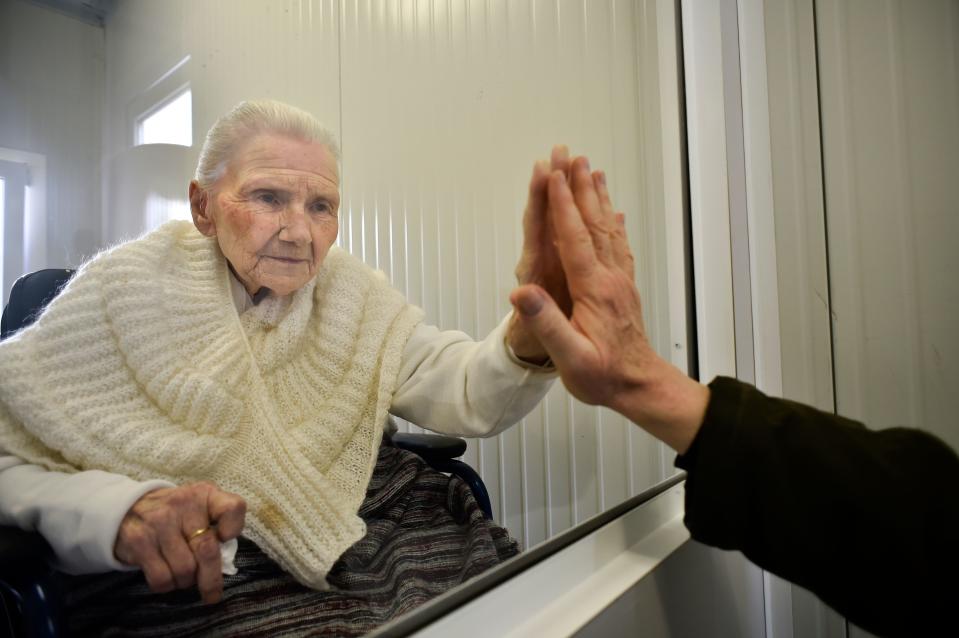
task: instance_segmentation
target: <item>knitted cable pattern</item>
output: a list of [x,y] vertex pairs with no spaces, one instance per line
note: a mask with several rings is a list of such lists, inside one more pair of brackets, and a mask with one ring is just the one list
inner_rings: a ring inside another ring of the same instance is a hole
[[423,314],[389,286],[383,276],[334,246],[314,279],[295,293],[289,306],[269,297],[239,317],[231,298],[228,266],[215,240],[203,236],[188,222],[171,222],[143,237],[108,250],[85,264],[35,323],[0,345],[0,448],[27,461],[60,471],[100,469],[142,480],[161,478],[178,484],[206,479],[248,500],[245,534],[305,586],[324,588],[326,573],[338,557],[366,532],[358,511],[370,479],[405,344]]

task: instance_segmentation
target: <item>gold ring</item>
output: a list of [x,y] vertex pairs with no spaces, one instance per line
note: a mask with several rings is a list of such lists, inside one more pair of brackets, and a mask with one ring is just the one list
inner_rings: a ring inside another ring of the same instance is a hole
[[201,536],[211,530],[210,526],[200,528],[191,533],[187,538],[188,543],[189,542],[200,536]]

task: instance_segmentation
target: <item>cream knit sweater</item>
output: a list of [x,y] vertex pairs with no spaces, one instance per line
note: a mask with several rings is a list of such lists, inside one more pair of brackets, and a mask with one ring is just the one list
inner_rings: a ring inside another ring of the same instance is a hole
[[199,234],[189,222],[172,222],[140,239],[118,246],[86,264],[34,325],[0,345],[0,447],[28,462],[63,471],[99,469],[140,479],[164,479],[176,483],[207,480],[247,498],[248,510],[244,534],[306,586],[324,587],[325,575],[337,558],[366,532],[357,513],[370,478],[404,345],[423,315],[371,269],[338,248],[330,251],[315,279],[295,293],[287,308],[271,297],[238,317],[231,297],[227,264],[215,241]]

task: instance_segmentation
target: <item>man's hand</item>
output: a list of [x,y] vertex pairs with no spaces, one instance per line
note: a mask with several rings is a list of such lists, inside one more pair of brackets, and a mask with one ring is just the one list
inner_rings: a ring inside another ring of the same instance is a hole
[[240,496],[220,490],[212,483],[201,482],[151,491],[135,502],[121,523],[114,549],[115,554],[120,562],[141,567],[152,592],[163,593],[196,585],[205,603],[215,603],[221,599],[223,584],[219,543],[239,536],[244,526],[246,503]]
[[[515,271],[518,284],[535,284],[547,291],[556,301],[560,309],[568,315],[573,309],[567,286],[566,278],[555,247],[555,235],[548,212],[548,185],[551,173],[558,172],[565,177],[568,173],[570,164],[569,151],[566,146],[558,145],[552,149],[550,162],[538,161],[534,166],[530,182],[528,199],[523,218],[524,247]],[[515,354],[522,359],[534,363],[544,363],[548,356],[536,337],[514,316],[508,329],[507,339]]]
[[615,212],[608,194],[603,172],[591,173],[587,159],[578,157],[572,164],[569,185],[562,172],[553,172],[548,181],[549,215],[556,235],[556,247],[568,284],[573,311],[569,316],[546,291],[536,285],[522,285],[510,294],[520,324],[532,333],[547,351],[570,392],[584,402],[608,406],[627,416],[682,453],[688,448],[702,421],[708,401],[708,390],[659,357],[649,343],[643,323],[640,296],[633,280],[633,259],[626,237],[623,216]]

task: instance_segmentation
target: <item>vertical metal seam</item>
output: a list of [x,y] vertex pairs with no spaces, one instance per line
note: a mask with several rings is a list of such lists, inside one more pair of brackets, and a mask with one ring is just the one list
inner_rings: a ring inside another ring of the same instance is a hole
[[[815,58],[816,88],[816,100],[818,116],[818,122],[820,161],[820,173],[822,188],[823,225],[825,248],[827,299],[828,306],[827,310],[830,351],[830,363],[832,382],[832,394],[833,412],[838,414],[838,391],[836,361],[836,347],[833,321],[832,280],[832,272],[829,245],[829,218],[827,202],[827,184],[824,129],[822,100],[823,89],[822,84],[820,45],[820,30],[818,16],[818,0],[811,0],[813,16],[813,27]],[[848,635],[848,621],[846,621],[846,630]]]
[[[733,299],[733,318],[736,367],[736,377],[755,384],[755,330],[752,320],[752,304],[749,245],[748,203],[745,180],[745,147],[742,93],[741,43],[738,21],[738,0],[721,5],[721,38],[723,58],[724,111],[726,132],[727,202],[729,213],[729,234]],[[735,16],[735,21],[727,18],[731,14]],[[738,241],[745,241],[743,246],[737,245]],[[741,369],[743,365],[748,366],[748,370]],[[735,27],[735,33],[730,32]]]

